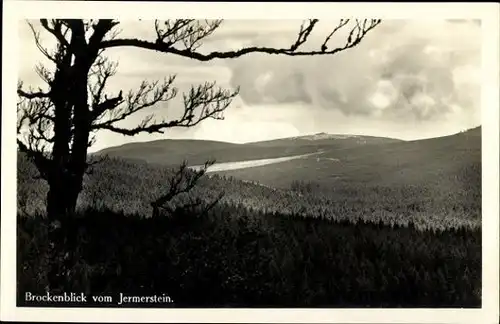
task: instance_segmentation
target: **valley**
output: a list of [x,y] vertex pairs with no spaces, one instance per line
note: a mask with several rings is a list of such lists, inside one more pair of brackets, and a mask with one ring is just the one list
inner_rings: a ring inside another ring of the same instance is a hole
[[[101,155],[109,154],[108,158],[95,165],[86,177],[77,203],[76,232],[70,227],[62,234],[68,242],[76,238],[79,258],[72,279],[67,289],[88,290],[96,294],[123,292],[136,295],[167,291],[176,302],[175,307],[285,307],[426,307],[431,304],[437,307],[478,307],[481,301],[481,132],[479,128],[467,132],[429,140],[409,141],[375,138],[360,141],[358,137],[318,136],[306,139],[295,138],[248,144],[171,140],[131,144],[104,150]],[[20,153],[18,159],[18,277],[20,290],[43,293],[46,282],[41,276],[52,261],[46,249],[49,226],[44,215],[47,184],[37,178],[36,167]],[[194,167],[211,158],[217,158],[218,164],[187,194],[180,195],[170,203],[174,211],[152,218],[151,202],[167,192],[177,165],[186,159]],[[222,194],[222,199],[204,215],[182,209],[193,200],[207,203],[214,201]],[[23,305],[22,295],[18,296],[18,305]],[[68,248],[63,244],[62,256]]]

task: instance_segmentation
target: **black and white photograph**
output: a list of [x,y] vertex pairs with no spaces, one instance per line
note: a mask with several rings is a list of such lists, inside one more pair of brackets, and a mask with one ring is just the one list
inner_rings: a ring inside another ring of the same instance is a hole
[[[17,104],[16,118],[12,102],[2,108],[10,111],[9,145],[12,168],[1,172],[10,174],[11,211],[2,213],[2,256],[6,249],[4,218],[9,220],[12,279],[11,305],[17,309],[121,309],[257,309],[341,310],[346,309],[440,309],[483,310],[487,286],[498,288],[498,263],[485,268],[485,245],[498,250],[498,236],[485,242],[485,219],[498,228],[498,123],[484,115],[498,117],[498,101],[487,107],[483,90],[485,77],[484,20],[479,17],[394,17],[365,11],[283,17],[236,16],[188,14],[171,18],[165,10],[150,10],[155,16],[105,15],[96,8],[88,13],[21,15],[15,17],[16,57],[9,69],[15,73],[16,85],[3,88]],[[2,259],[2,284],[7,280]],[[2,143],[2,163],[7,154]],[[2,202],[6,190],[2,179]]]

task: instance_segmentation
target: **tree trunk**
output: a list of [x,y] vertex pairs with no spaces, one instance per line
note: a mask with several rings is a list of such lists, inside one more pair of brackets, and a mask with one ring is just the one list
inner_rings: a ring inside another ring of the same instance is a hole
[[71,196],[69,188],[65,189],[61,183],[56,186],[51,186],[47,195],[47,214],[49,219],[56,220],[60,220],[65,217],[72,215],[75,211],[76,201],[74,203],[73,200],[77,197]]
[[76,183],[68,175],[58,171],[58,176],[50,182],[50,188],[47,197],[47,213],[50,223],[48,234],[49,253],[48,283],[48,288],[50,292],[55,294],[67,291],[71,291],[74,266],[76,263],[75,253],[77,245],[76,238],[77,233],[74,221],[74,215],[81,184]]
[[47,197],[47,204],[46,209],[48,218],[52,220],[58,220],[60,221],[64,218],[71,217],[75,214],[76,205],[81,185],[73,181],[69,180],[67,175],[63,175],[56,179],[50,182]]
[[85,39],[85,29],[82,21],[76,20],[68,20],[71,27],[71,39],[70,44],[72,49],[64,58],[64,62],[59,64],[52,87],[53,92],[51,98],[55,107],[55,118],[54,127],[55,139],[52,154],[52,164],[48,181],[50,190],[47,195],[47,214],[51,222],[49,234],[50,258],[50,264],[48,278],[49,290],[56,290],[71,291],[75,275],[76,255],[78,245],[77,236],[77,222],[74,217],[78,197],[82,187],[83,178],[86,168],[87,153],[90,127],[87,86],[89,69],[98,55],[98,48],[90,54]]

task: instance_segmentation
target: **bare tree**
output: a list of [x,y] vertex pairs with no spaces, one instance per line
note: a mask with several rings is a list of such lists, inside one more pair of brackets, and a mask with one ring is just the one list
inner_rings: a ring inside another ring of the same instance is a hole
[[216,198],[211,201],[204,201],[203,199],[190,197],[187,203],[168,205],[177,197],[187,194],[197,185],[199,181],[206,173],[209,167],[215,163],[215,160],[209,160],[198,170],[192,170],[188,168],[186,160],[181,164],[179,168],[170,179],[168,186],[168,191],[150,203],[152,208],[152,217],[156,217],[160,215],[160,211],[163,210],[169,213],[174,213],[180,209],[187,212],[193,211],[196,214],[200,215],[204,214],[214,207],[224,196],[224,192],[219,193]]
[[[118,38],[119,21],[111,20],[40,19],[41,30],[49,33],[57,42],[55,49],[50,50],[43,46],[39,32],[30,24],[36,45],[43,55],[54,65],[52,69],[38,64],[35,70],[48,87],[48,92],[41,89],[24,88],[21,81],[18,86],[18,146],[35,164],[42,178],[47,181],[50,189],[47,195],[47,214],[51,219],[74,213],[78,196],[82,188],[83,177],[89,165],[87,158],[87,150],[94,142],[96,131],[105,130],[129,136],[141,133],[160,133],[171,127],[192,127],[207,119],[223,119],[223,113],[239,91],[218,88],[214,81],[193,87],[183,95],[184,111],[179,118],[156,120],[153,114],[147,117],[134,128],[118,127],[119,122],[140,111],[173,99],[179,91],[173,86],[176,76],[170,76],[161,81],[143,81],[136,89],[125,94],[121,91],[117,94],[108,94],[105,87],[116,72],[117,64],[108,60],[104,54],[107,49],[118,47],[133,47],[180,56],[200,61],[235,58],[252,53],[260,53],[293,56],[330,55],[349,49],[359,44],[368,32],[382,22],[376,19],[353,20],[343,19],[331,31],[318,50],[303,50],[305,44],[317,24],[318,19],[309,19],[300,26],[296,40],[287,48],[257,47],[248,47],[237,50],[203,53],[199,51],[202,42],[221,26],[223,20],[203,21],[188,19],[155,21],[153,27],[157,35],[153,41],[131,38]],[[349,21],[354,21],[353,27],[348,31],[346,43],[329,49],[330,38],[341,29],[345,29]]]

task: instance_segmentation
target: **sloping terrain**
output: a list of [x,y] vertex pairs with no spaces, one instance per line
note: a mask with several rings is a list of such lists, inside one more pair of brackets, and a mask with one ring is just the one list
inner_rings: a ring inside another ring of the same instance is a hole
[[327,147],[322,154],[266,166],[235,170],[222,172],[223,174],[246,180],[258,181],[264,184],[279,187],[289,187],[293,181],[313,181],[328,186],[333,186],[341,182],[352,184],[416,185],[422,183],[451,182],[455,185],[479,185],[481,176],[481,136],[480,127],[466,132],[444,137],[414,141],[401,141],[371,145],[343,147]]
[[[194,190],[193,195],[207,199],[217,196],[221,191],[225,192],[224,202],[272,212],[294,213],[306,216],[337,219],[362,219],[395,223],[404,223],[410,219],[420,225],[442,227],[461,225],[477,227],[481,222],[481,180],[480,129],[465,133],[441,138],[419,141],[360,146],[341,149],[332,149],[313,156],[257,167],[229,171],[213,172]],[[99,163],[92,174],[85,178],[84,188],[79,200],[79,207],[98,205],[131,213],[150,214],[149,203],[168,188],[168,180],[172,173],[169,166],[117,158]],[[32,178],[36,173],[34,166],[19,156],[18,198],[27,206],[26,211],[42,210],[47,189],[46,183]]]
[[402,140],[390,138],[359,135],[335,134],[323,133],[317,133],[317,134],[286,138],[264,141],[248,143],[245,145],[251,145],[261,147],[277,147],[288,146],[292,147],[299,146],[311,146],[322,147],[334,145],[338,148],[353,147],[363,145],[402,142]]
[[397,140],[377,137],[336,135],[320,136],[315,140],[315,135],[244,144],[238,144],[214,141],[196,140],[160,140],[149,142],[130,143],[116,147],[106,148],[94,154],[98,154],[130,159],[139,159],[151,163],[166,165],[177,165],[186,159],[191,166],[204,163],[207,159],[214,159],[219,163],[276,158],[314,153],[327,150],[359,147],[374,144],[401,142]]

